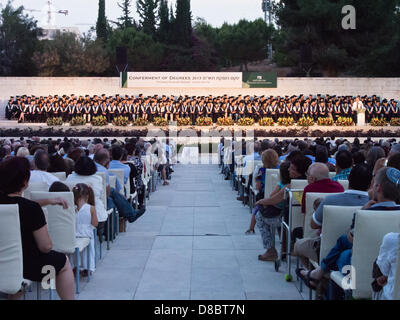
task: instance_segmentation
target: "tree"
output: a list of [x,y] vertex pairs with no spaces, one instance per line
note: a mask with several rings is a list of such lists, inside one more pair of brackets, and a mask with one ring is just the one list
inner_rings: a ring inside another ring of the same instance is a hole
[[221,56],[232,64],[237,63],[245,67],[246,71],[248,70],[247,64],[252,61],[265,59],[267,51],[267,45],[272,33],[272,29],[267,26],[263,19],[258,19],[252,22],[243,19],[236,24],[232,25],[224,24],[219,31],[218,34],[220,44],[220,48],[219,48]]
[[191,43],[190,43],[192,31],[191,19],[190,0],[177,0],[176,5],[176,15],[175,20],[173,26],[173,41],[177,44],[187,47],[191,47]]
[[[127,48],[128,63],[131,70],[142,71],[154,71],[159,70],[164,54],[164,48],[161,43],[157,42],[150,36],[142,31],[138,31],[134,27],[114,30],[110,36],[107,46],[108,56],[111,57],[111,66],[115,66],[116,63],[115,58],[115,51],[117,46],[126,46]],[[110,74],[115,74],[115,68],[113,67],[109,71]]]
[[[396,20],[398,0],[389,0],[383,1],[367,0],[281,0],[276,10],[277,22],[284,35],[284,42],[275,47],[281,59],[294,65],[299,64],[301,47],[308,46],[312,48],[312,56],[315,68],[327,71],[329,75],[334,76],[340,73],[344,73],[360,75],[372,75],[383,72],[390,72],[389,61],[381,61],[385,57],[384,52],[392,51],[388,48],[395,43],[398,36],[398,19]],[[345,5],[353,5],[356,9],[357,20],[356,30],[343,30],[341,23],[344,16],[341,11]],[[379,71],[374,68],[379,62]]]
[[158,5],[159,0],[137,0],[136,4],[138,13],[140,18],[140,24],[142,28],[143,32],[151,36],[155,36],[156,30],[156,23],[157,25],[156,17],[156,13]]
[[169,13],[168,5],[168,1],[166,0],[160,0],[159,3],[159,9],[158,13],[159,21],[159,26],[157,31],[158,39],[162,42],[167,42],[170,28]]
[[107,25],[107,21],[105,13],[105,0],[99,0],[99,4],[98,17],[96,25],[96,34],[98,39],[102,39],[105,42],[107,39],[107,32],[108,34]]
[[123,13],[121,17],[118,18],[119,23],[117,23],[120,28],[128,28],[134,26],[134,22],[131,16],[130,17],[131,12],[130,9],[132,0],[122,0],[122,3],[118,3],[118,5],[122,10]]
[[36,74],[35,66],[32,60],[32,52],[35,51],[39,44],[37,37],[41,32],[37,26],[37,22],[33,18],[23,14],[24,8],[21,6],[15,9],[12,6],[11,1],[9,1],[1,11],[0,20],[0,75],[17,76],[31,76]]
[[53,40],[45,40],[41,42],[41,49],[33,53],[33,60],[37,67],[39,76],[93,76],[103,74],[109,66],[109,60],[106,52],[101,42],[92,40],[91,33],[80,39],[74,33],[60,33],[59,31]]

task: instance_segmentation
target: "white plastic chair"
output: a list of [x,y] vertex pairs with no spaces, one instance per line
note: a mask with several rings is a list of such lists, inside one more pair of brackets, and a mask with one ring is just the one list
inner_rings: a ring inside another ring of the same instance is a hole
[[[352,292],[353,298],[360,299],[370,299],[372,295],[372,287],[371,289],[373,263],[379,254],[380,246],[384,235],[390,232],[398,232],[400,221],[400,211],[386,211],[358,210],[356,214],[351,264],[355,273],[351,273],[351,278],[354,285]],[[331,279],[340,287],[344,289],[348,293],[350,289],[343,288],[344,276],[340,271],[335,271],[331,273]]]
[[338,180],[337,182],[342,185],[345,190],[348,190],[349,186],[349,181],[347,180]]
[[272,179],[271,180],[272,175],[277,175],[279,181],[280,174],[280,170],[278,169],[266,169],[265,178],[265,183],[264,198],[269,198],[270,195],[276,185]]
[[[31,192],[32,200],[62,198],[68,203],[68,208],[66,209],[59,205],[52,205],[46,206],[48,213],[48,231],[53,244],[53,250],[59,252],[70,255],[75,253],[76,263],[76,293],[81,292],[79,287],[80,281],[79,271],[80,267],[80,254],[85,248],[89,246],[90,240],[89,238],[76,238],[75,223],[76,214],[75,212],[74,197],[72,192]],[[88,267],[89,265],[89,249],[87,251]],[[90,281],[90,272],[88,272],[88,281]]]
[[304,219],[304,228],[303,237],[306,238],[313,238],[317,236],[317,230],[311,228],[310,224],[314,210],[313,206],[316,199],[320,198],[324,199],[326,196],[340,194],[338,193],[316,193],[310,192],[306,194],[305,206],[306,208]]
[[9,294],[15,294],[22,289],[31,283],[23,278],[23,261],[22,248],[19,213],[19,208],[17,204],[11,204],[9,205],[0,205],[0,275],[1,273],[0,282],[0,291]]
[[24,190],[22,197],[29,199],[31,199],[31,193],[32,191],[47,192],[49,189],[49,187],[47,183],[43,182],[31,182],[33,183],[29,183],[28,187]]
[[65,181],[66,179],[66,172],[51,172],[51,174],[58,178],[61,181]]
[[399,239],[397,257],[397,262],[395,276],[394,290],[393,299],[396,300],[400,300],[400,236],[399,234]]
[[125,196],[125,192],[124,187],[125,186],[124,179],[124,170],[122,169],[109,169],[109,173],[110,173],[114,174],[117,178],[119,182],[122,187],[120,191],[120,193],[124,196]]

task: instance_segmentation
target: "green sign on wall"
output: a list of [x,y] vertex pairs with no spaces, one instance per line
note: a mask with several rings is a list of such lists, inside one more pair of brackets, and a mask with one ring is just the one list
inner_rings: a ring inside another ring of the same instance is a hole
[[277,88],[277,77],[276,73],[270,72],[243,72],[243,88]]

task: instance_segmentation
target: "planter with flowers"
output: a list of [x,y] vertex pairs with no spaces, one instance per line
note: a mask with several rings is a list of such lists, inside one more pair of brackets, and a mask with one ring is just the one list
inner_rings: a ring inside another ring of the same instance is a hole
[[278,126],[290,126],[294,125],[295,122],[293,118],[292,117],[286,118],[279,117],[277,122],[278,124]]
[[213,123],[212,118],[208,117],[199,117],[198,119],[197,117],[196,124],[198,126],[212,126]]
[[258,121],[259,126],[274,126],[275,122],[274,122],[273,118],[269,117],[265,117]]
[[254,121],[255,122],[253,118],[240,118],[237,123],[240,126],[250,126],[254,125]]
[[303,117],[299,119],[297,123],[298,126],[307,127],[313,126],[314,124],[314,119],[310,117]]
[[217,124],[220,126],[233,126],[234,124],[234,120],[230,117],[221,117],[217,119]]

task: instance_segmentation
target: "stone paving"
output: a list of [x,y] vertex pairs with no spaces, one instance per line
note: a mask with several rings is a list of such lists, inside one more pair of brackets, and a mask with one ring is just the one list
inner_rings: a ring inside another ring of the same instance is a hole
[[[129,225],[126,233],[120,233],[112,245],[110,251],[104,250],[105,254],[102,260],[98,263],[97,270],[89,283],[85,280],[81,280],[81,293],[77,295],[77,299],[102,300],[144,300],[168,300],[183,299],[201,300],[224,299],[230,300],[259,299],[275,299],[296,300],[303,299],[294,282],[289,283],[284,280],[284,264],[279,273],[275,272],[273,263],[258,261],[257,255],[264,252],[258,230],[255,235],[245,235],[251,217],[248,207],[244,207],[236,198],[237,194],[218,172],[218,165],[181,165],[174,166],[174,172],[169,186],[158,185],[156,192],[151,194],[146,213],[134,223]],[[33,300],[36,294],[34,289],[32,295]],[[45,292],[41,295],[45,298]]]

